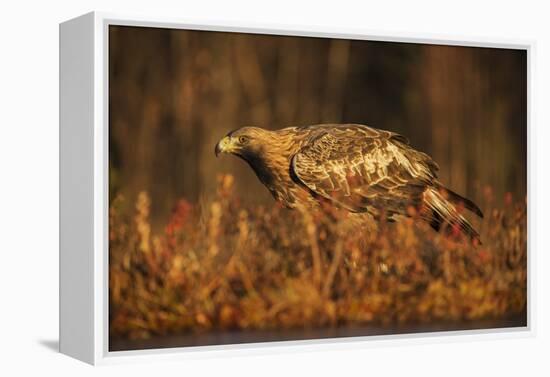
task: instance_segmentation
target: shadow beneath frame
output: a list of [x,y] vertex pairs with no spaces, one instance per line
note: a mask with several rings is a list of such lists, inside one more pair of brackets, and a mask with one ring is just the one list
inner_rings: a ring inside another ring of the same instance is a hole
[[39,340],[38,343],[45,348],[49,349],[51,351],[58,353],[59,351],[59,340]]

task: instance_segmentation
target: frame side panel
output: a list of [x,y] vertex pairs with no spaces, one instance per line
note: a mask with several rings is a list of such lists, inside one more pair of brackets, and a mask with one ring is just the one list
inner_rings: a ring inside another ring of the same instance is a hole
[[93,143],[94,139],[94,18],[92,13],[60,24],[60,80],[59,84],[60,100],[60,152],[60,210],[60,311],[60,352],[89,363],[94,363],[94,277],[93,273],[94,261],[93,249],[94,245],[93,233],[94,165]]

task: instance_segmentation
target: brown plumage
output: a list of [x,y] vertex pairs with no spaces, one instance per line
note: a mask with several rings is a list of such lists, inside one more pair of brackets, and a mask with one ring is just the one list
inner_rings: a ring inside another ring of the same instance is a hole
[[447,229],[458,229],[472,239],[479,239],[479,234],[455,207],[460,204],[482,218],[482,211],[471,201],[444,187],[437,179],[438,165],[426,154],[412,148],[406,138],[398,134],[357,124],[324,124],[302,127],[292,127],[271,131],[255,127],[244,127],[229,133],[216,145],[215,153],[232,153],[246,161],[275,198],[289,208],[309,208],[318,206],[320,201],[328,202],[354,213],[367,213],[378,220],[383,214],[389,222],[409,213],[408,208],[413,207],[418,210],[422,218],[438,231],[445,225]]

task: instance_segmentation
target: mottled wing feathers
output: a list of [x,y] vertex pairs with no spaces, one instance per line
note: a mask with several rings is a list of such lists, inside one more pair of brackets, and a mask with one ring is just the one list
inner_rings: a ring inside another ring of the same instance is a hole
[[438,167],[428,156],[409,147],[408,142],[404,137],[387,131],[378,130],[360,125],[345,125],[337,127],[321,126],[310,126],[310,134],[298,152],[292,158],[291,172],[299,181],[314,193],[331,200],[354,212],[370,212],[376,215],[379,208],[383,208],[389,217],[394,213],[403,213],[408,205],[420,205],[422,198],[422,193],[426,186],[435,180]]

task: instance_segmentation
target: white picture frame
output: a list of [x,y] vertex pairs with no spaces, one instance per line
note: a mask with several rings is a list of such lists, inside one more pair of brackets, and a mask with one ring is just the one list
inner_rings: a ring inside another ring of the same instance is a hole
[[[528,243],[528,302],[526,327],[482,330],[472,330],[411,334],[292,341],[110,352],[108,345],[108,89],[108,26],[113,25],[144,26],[180,29],[304,36],[467,46],[522,49],[527,50],[528,80],[527,130],[528,134],[528,191],[531,198],[532,146],[533,130],[532,123],[532,78],[534,41],[498,40],[482,38],[369,32],[362,30],[333,29],[329,30],[312,27],[224,23],[199,25],[180,20],[131,16],[93,12],[60,24],[60,352],[91,364],[106,364],[154,359],[176,359],[276,352],[294,352],[297,348],[311,350],[377,346],[397,342],[406,343],[441,342],[535,336],[534,311],[534,274],[535,252]],[[528,238],[532,239],[533,206],[529,205]]]

